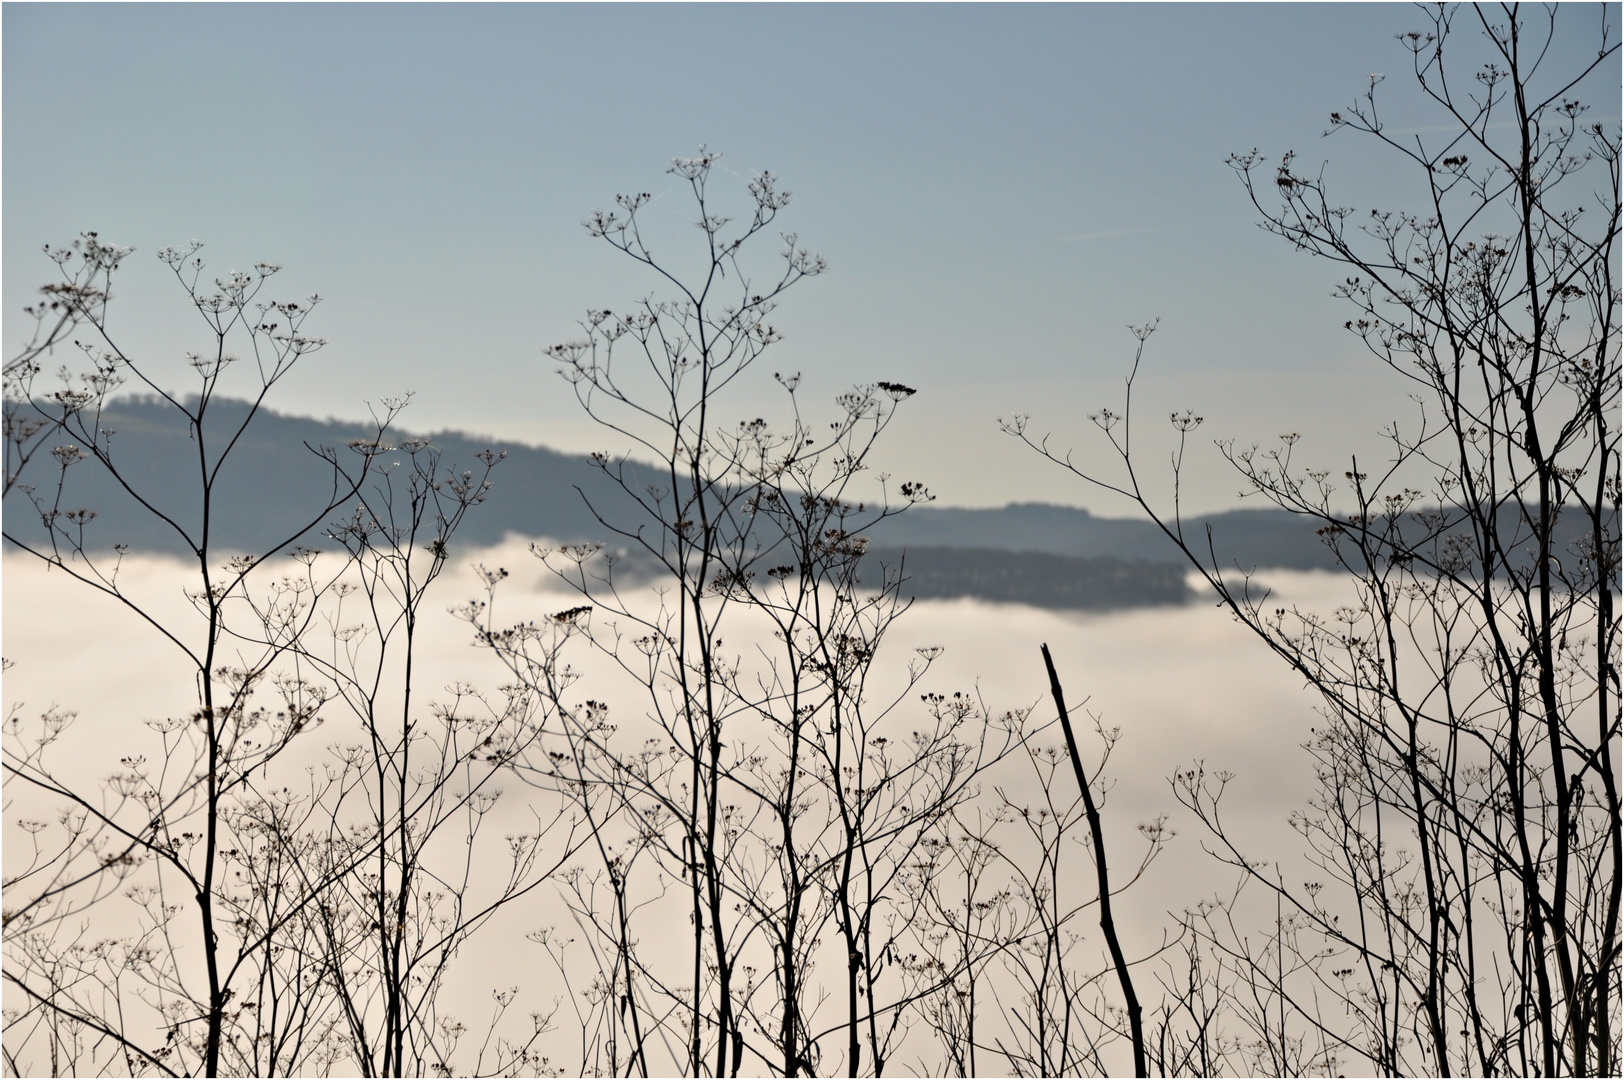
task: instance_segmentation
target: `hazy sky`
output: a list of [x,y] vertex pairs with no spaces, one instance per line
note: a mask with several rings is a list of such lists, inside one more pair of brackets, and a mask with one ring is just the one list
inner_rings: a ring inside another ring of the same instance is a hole
[[[749,174],[770,168],[796,196],[780,223],[830,260],[831,273],[792,292],[776,319],[789,338],[734,406],[739,416],[771,415],[771,370],[804,370],[808,399],[825,402],[852,382],[896,378],[920,388],[879,464],[928,483],[944,503],[982,506],[1029,498],[1127,512],[1038,464],[995,428],[996,415],[1024,410],[1063,444],[1095,447],[1083,415],[1115,400],[1132,342],[1122,327],[1160,315],[1144,407],[1154,413],[1188,405],[1206,414],[1211,435],[1263,440],[1291,427],[1309,433],[1302,450],[1340,461],[1401,406],[1403,390],[1361,355],[1328,291],[1340,275],[1261,232],[1224,155],[1253,147],[1324,161],[1350,202],[1402,203],[1405,192],[1370,147],[1344,135],[1322,140],[1327,114],[1360,93],[1370,72],[1389,72],[1390,122],[1423,129],[1437,118],[1416,109],[1395,34],[1423,24],[1424,15],[1404,5],[889,6],[55,5],[7,3],[4,7],[4,307],[14,313],[52,270],[37,250],[88,229],[141,250],[125,271],[116,315],[138,354],[171,364],[197,336],[151,251],[197,237],[219,271],[266,259],[285,265],[282,292],[327,297],[311,328],[333,340],[272,402],[285,411],[356,418],[367,400],[412,388],[411,428],[457,427],[579,452],[603,446],[539,350],[570,335],[586,307],[627,304],[656,284],[582,231],[580,220],[624,190],[656,193],[650,217],[672,224],[670,252],[698,236],[666,161],[706,143],[725,152],[716,191],[738,197]],[[1235,482],[1206,466],[1185,496],[1200,510],[1233,505]],[[1603,7],[1566,9],[1572,55],[1600,41]],[[1600,114],[1617,117],[1617,62],[1600,79]]]

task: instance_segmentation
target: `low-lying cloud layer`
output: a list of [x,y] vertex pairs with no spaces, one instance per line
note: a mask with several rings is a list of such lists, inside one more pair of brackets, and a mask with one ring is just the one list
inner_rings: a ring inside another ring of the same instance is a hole
[[[916,602],[887,637],[872,692],[876,699],[904,692],[903,671],[918,649],[941,645],[943,652],[893,716],[901,731],[923,712],[917,693],[978,694],[991,714],[1033,707],[1038,718],[1053,718],[1039,646],[1047,642],[1056,659],[1092,770],[1101,744],[1085,712],[1122,734],[1108,764],[1107,839],[1126,862],[1143,848],[1135,827],[1163,813],[1178,833],[1117,915],[1129,951],[1146,955],[1160,945],[1168,917],[1231,883],[1234,875],[1202,850],[1203,829],[1176,803],[1166,777],[1196,761],[1237,774],[1226,803],[1236,833],[1255,842],[1255,853],[1283,859],[1288,876],[1301,861],[1285,818],[1310,794],[1313,769],[1300,747],[1315,719],[1312,693],[1243,627],[1211,603],[1096,615],[960,600]],[[187,715],[197,706],[192,677],[180,652],[133,612],[24,556],[7,553],[3,563],[7,706],[26,721],[55,705],[78,713],[60,749],[87,783],[112,773],[122,755],[149,752],[156,737],[142,721]],[[478,646],[468,623],[447,610],[483,593],[476,564],[511,571],[497,595],[496,625],[539,619],[582,602],[517,542],[461,556],[438,584],[419,632],[418,683],[423,701],[445,696],[442,688],[468,682],[490,693],[512,677],[490,651]],[[567,917],[545,888],[471,946],[446,992],[488,993],[491,987],[524,981],[538,1000],[563,993],[549,982],[540,948],[516,936]],[[196,573],[169,557],[126,557],[117,580],[166,626],[196,629],[201,623],[183,592]],[[581,643],[569,659],[583,674],[570,696],[610,702],[622,724],[634,726],[643,709],[639,692]],[[1346,583],[1326,573],[1273,572],[1267,581],[1283,599],[1326,612],[1346,598]],[[27,848],[15,822],[25,809],[45,818],[55,809],[14,781],[7,787],[7,869]],[[741,626],[726,642],[726,654],[748,664],[767,639]],[[342,735],[342,720],[309,736],[296,752],[317,761]],[[1006,763],[985,782],[1019,795],[1024,767]],[[525,817],[524,784],[514,782],[499,812]],[[262,584],[283,571],[268,564],[255,571]]]

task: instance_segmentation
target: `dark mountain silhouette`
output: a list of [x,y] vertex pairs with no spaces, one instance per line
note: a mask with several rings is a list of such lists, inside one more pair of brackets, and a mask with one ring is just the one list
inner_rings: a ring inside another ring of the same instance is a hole
[[906,549],[871,547],[864,556],[864,568],[874,564],[903,572],[902,594],[919,599],[968,597],[1047,608],[1099,611],[1186,603],[1193,598],[1183,564],[1122,559],[1110,556],[1092,558],[993,548],[911,546]]
[[[881,523],[871,533],[874,543],[890,547],[937,546],[949,548],[1011,549],[1057,555],[1184,564],[1183,556],[1157,526],[1142,519],[1098,518],[1085,509],[1035,503],[1019,503],[996,509],[917,507]],[[1187,520],[1184,534],[1204,553],[1208,526],[1212,527],[1215,550],[1225,566],[1301,569],[1332,569],[1337,562],[1310,524],[1283,511],[1272,509],[1241,509]]]
[[[1057,607],[1096,609],[1179,602],[1189,598],[1181,553],[1155,526],[1142,520],[1098,517],[1082,509],[1031,503],[992,509],[915,507],[870,529],[871,558],[894,565],[907,552],[908,594],[920,597],[968,596]],[[216,491],[214,548],[262,554],[292,543],[298,526],[313,525],[298,541],[319,547],[325,522],[309,519],[331,496],[334,472],[310,447],[335,447],[345,456],[347,442],[371,435],[362,424],[294,417],[262,410],[228,458]],[[585,457],[452,431],[428,436],[443,453],[442,467],[477,470],[480,450],[506,449],[489,500],[466,518],[455,542],[464,549],[494,544],[511,534],[573,542],[602,539],[623,547],[594,516],[588,502],[617,524],[635,520],[628,496]],[[158,509],[183,526],[199,520],[198,450],[174,409],[154,398],[119,399],[105,411],[101,426],[114,430],[114,454],[129,480]],[[1246,509],[1192,519],[1184,530],[1204,550],[1209,527],[1221,564],[1238,568],[1333,569],[1337,563],[1310,523],[1275,509]],[[85,532],[87,548],[184,553],[187,547],[174,529],[140,507],[95,460],[70,467],[59,510],[90,508],[99,512]],[[215,400],[204,436],[212,466],[224,438],[246,416],[246,402]],[[20,488],[4,499],[6,532],[28,542],[42,536],[37,514]],[[23,478],[54,498],[56,462],[43,454]],[[627,479],[634,491],[663,479],[653,467],[627,463]]]
[[[293,417],[262,409],[228,457],[216,490],[214,547],[258,553],[288,538],[289,523],[305,521],[331,498],[334,469],[309,448],[337,447],[343,462],[350,454],[345,444],[374,434],[358,423]],[[442,468],[483,470],[476,455],[487,448],[508,449],[508,457],[496,469],[490,501],[469,514],[457,535],[461,546],[494,545],[510,532],[575,541],[604,536],[577,487],[601,504],[619,507],[625,497],[588,458],[443,431],[427,437],[443,452]],[[105,411],[102,426],[114,430],[113,456],[135,489],[177,522],[195,522],[200,512],[198,449],[173,407],[151,398],[124,398]],[[106,549],[122,542],[134,550],[185,553],[186,545],[173,529],[137,505],[94,460],[70,468],[60,509],[93,508],[99,516],[87,529],[87,547]],[[246,402],[214,400],[205,427],[205,442],[212,465],[225,439],[247,414]],[[27,527],[32,510],[16,490],[5,499],[7,532],[24,537],[39,535],[39,526]],[[54,461],[42,455],[25,478],[54,493]],[[629,464],[629,475],[639,486],[659,480],[655,470]],[[300,540],[309,546],[319,546],[322,521]],[[409,435],[394,431],[392,441],[399,443]]]

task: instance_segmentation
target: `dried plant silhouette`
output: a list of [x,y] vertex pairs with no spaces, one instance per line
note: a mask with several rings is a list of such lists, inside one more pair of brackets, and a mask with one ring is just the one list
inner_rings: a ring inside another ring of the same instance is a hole
[[[1255,495],[1313,522],[1350,577],[1356,600],[1328,615],[1281,606],[1213,555],[1213,538],[1185,533],[1178,511],[1178,472],[1199,415],[1174,413],[1172,509],[1159,511],[1146,493],[1131,436],[1133,381],[1153,325],[1142,326],[1125,407],[1093,416],[1123,466],[1114,478],[1053,451],[1018,417],[1005,428],[1078,476],[1133,499],[1186,555],[1234,616],[1321,694],[1323,722],[1307,747],[1320,792],[1294,819],[1317,881],[1252,853],[1221,812],[1230,776],[1197,765],[1174,776],[1175,792],[1261,904],[1238,892],[1187,912],[1188,961],[1168,973],[1186,1022],[1167,1035],[1163,1069],[1284,1074],[1352,1069],[1396,1073],[1609,1074],[1618,1070],[1620,864],[1618,623],[1619,498],[1619,140],[1616,121],[1588,123],[1578,94],[1619,49],[1606,24],[1593,59],[1573,70],[1551,70],[1556,11],[1436,9],[1427,31],[1402,35],[1420,94],[1445,114],[1438,136],[1391,131],[1381,118],[1379,76],[1350,108],[1331,115],[1332,132],[1365,135],[1411,169],[1425,200],[1421,210],[1359,212],[1339,205],[1327,175],[1306,173],[1289,153],[1269,172],[1256,150],[1229,159],[1270,233],[1347,269],[1338,293],[1356,309],[1346,327],[1408,387],[1416,409],[1388,429],[1389,460],[1305,468],[1295,433],[1272,448],[1218,444]],[[1481,34],[1488,62],[1469,70],[1465,33]],[[1272,930],[1259,937],[1253,919],[1273,908]]]
[[[1170,500],[1164,510],[1133,437],[1135,381],[1155,324],[1140,327],[1124,406],[1096,413],[1108,465],[1064,455],[1017,416],[1004,429],[1082,479],[1136,503],[1240,623],[1320,697],[1306,752],[1316,794],[1293,815],[1295,850],[1263,849],[1232,820],[1234,791],[1259,780],[1173,759],[1168,806],[1194,823],[1207,853],[1174,849],[1170,814],[1127,823],[1111,793],[1120,730],[1092,710],[1071,658],[1031,643],[1028,698],[994,705],[975,687],[941,685],[940,648],[896,641],[909,609],[906,554],[870,551],[868,530],[932,496],[877,469],[898,410],[920,407],[915,388],[880,377],[809,406],[815,378],[769,369],[779,303],[828,266],[779,225],[791,197],[768,172],[735,183],[711,150],[671,162],[674,195],[626,194],[584,227],[639,276],[644,300],[587,312],[578,338],[542,350],[609,448],[591,459],[608,484],[582,493],[602,543],[532,546],[550,591],[528,596],[505,566],[477,566],[480,596],[447,594],[459,530],[502,480],[501,450],[464,461],[393,430],[407,399],[382,399],[366,438],[307,449],[323,494],[243,552],[217,541],[245,433],[290,370],[326,343],[305,329],[318,300],[270,301],[275,265],[215,276],[194,244],[159,252],[203,334],[185,397],[107,319],[132,253],[91,233],[47,255],[61,270],[29,314],[29,339],[5,366],[6,543],[74,587],[121,608],[175,656],[177,713],[91,732],[64,706],[12,705],[5,728],[4,1070],[11,1075],[1010,1075],[1615,1074],[1619,1067],[1621,837],[1619,793],[1619,135],[1576,100],[1618,54],[1605,23],[1594,62],[1553,71],[1558,12],[1449,8],[1400,40],[1442,127],[1400,134],[1381,118],[1381,79],[1330,122],[1339,139],[1362,135],[1410,169],[1422,210],[1355,212],[1289,153],[1270,170],[1256,150],[1229,160],[1268,231],[1345,269],[1338,293],[1356,309],[1346,325],[1412,396],[1414,412],[1388,429],[1389,459],[1310,468],[1311,441],[1289,433],[1271,448],[1219,443],[1252,494],[1311,523],[1344,572],[1352,601],[1327,615],[1282,604],[1180,514],[1179,475],[1201,416],[1172,414]],[[82,504],[80,477],[98,469],[127,504],[181,538],[190,605],[181,613],[133,585],[118,516]],[[158,496],[131,436],[108,430],[108,401],[132,388],[157,396],[191,438],[190,502]],[[430,621],[447,610],[498,687],[425,685]],[[1232,887],[1206,898],[1144,887],[1169,850],[1214,864]],[[771,374],[782,394],[771,421],[737,403]],[[653,215],[681,199],[697,230]],[[75,357],[53,384],[43,374],[59,351]]]
[[[386,402],[374,435],[343,448],[311,446],[313,466],[330,474],[329,496],[249,553],[219,551],[210,534],[229,481],[229,460],[274,385],[323,341],[303,331],[315,301],[261,302],[273,265],[206,281],[198,244],[160,251],[213,340],[189,358],[199,384],[186,400],[167,393],[106,328],[112,276],[130,252],[86,234],[73,247],[47,250],[66,283],[47,287],[57,322],[6,368],[7,480],[35,513],[8,513],[5,540],[128,611],[177,651],[194,677],[197,707],[188,715],[150,720],[109,777],[88,780],[68,711],[54,706],[36,717],[13,709],[5,730],[6,806],[55,811],[57,820],[22,819],[31,850],[8,852],[5,913],[6,1059],[11,1073],[80,1070],[213,1075],[353,1071],[380,1076],[446,1070],[464,1026],[448,1022],[435,996],[460,941],[549,874],[541,861],[574,851],[557,815],[538,819],[535,833],[489,844],[501,857],[470,861],[496,779],[546,722],[533,698],[517,690],[490,706],[469,689],[427,709],[413,692],[415,621],[462,517],[485,498],[499,453],[483,454],[479,473],[443,470],[439,452],[419,441],[391,447],[384,435],[404,401]],[[191,620],[166,617],[162,604],[120,583],[126,546],[96,532],[96,509],[67,507],[72,469],[103,468],[136,505],[177,532],[192,555]],[[160,396],[185,425],[195,446],[197,500],[183,511],[157,501],[101,418],[110,394],[131,380]],[[36,389],[44,353],[72,330],[90,366],[48,394]],[[486,1072],[538,1065],[539,1019],[528,1040],[488,1042],[469,1067]],[[218,401],[234,367],[248,367],[249,408],[219,409]],[[306,744],[327,720],[347,738],[311,763]],[[54,466],[38,486],[29,482],[45,447]],[[290,545],[320,526],[327,550]]]
[[[593,214],[587,230],[656,275],[678,298],[587,313],[583,338],[548,349],[589,416],[657,462],[666,484],[637,486],[621,458],[595,458],[626,495],[620,506],[592,506],[606,533],[661,570],[658,602],[625,591],[615,565],[590,548],[536,551],[584,600],[543,626],[500,627],[481,606],[470,610],[482,634],[526,685],[567,717],[566,744],[531,766],[536,785],[565,793],[595,833],[601,864],[571,882],[575,918],[593,932],[593,1056],[585,1069],[734,1074],[746,1065],[789,1074],[884,1069],[917,989],[902,978],[900,885],[923,837],[976,793],[975,779],[1024,738],[1023,715],[988,722],[979,706],[927,697],[923,707],[908,704],[934,653],[912,658],[901,670],[899,688],[876,691],[871,675],[888,629],[905,610],[896,569],[863,562],[865,527],[930,495],[916,482],[891,487],[883,474],[858,497],[871,450],[912,388],[883,380],[839,395],[835,420],[815,425],[801,415],[798,375],[776,375],[788,398],[786,425],[718,420],[722,393],[781,338],[769,318],[783,293],[825,266],[786,234],[777,265],[752,263],[750,245],[789,201],[768,173],[749,182],[753,206],[737,226],[712,206],[714,153],[673,163],[692,195],[705,248],[691,278],[652,255],[640,215],[649,195],[620,196],[619,211]],[[575,636],[644,689],[648,712],[623,733],[592,700],[570,707],[562,647]],[[679,955],[638,949],[642,926],[673,924],[679,891],[691,940]],[[774,645],[752,656],[726,651],[727,626],[765,629]],[[819,956],[845,970],[834,986],[813,979]]]

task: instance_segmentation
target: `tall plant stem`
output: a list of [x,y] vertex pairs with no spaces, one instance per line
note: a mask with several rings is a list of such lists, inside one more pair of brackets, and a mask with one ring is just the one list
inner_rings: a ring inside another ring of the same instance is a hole
[[1116,932],[1111,906],[1111,894],[1101,821],[1082,763],[1058,676],[1047,643],[1040,646],[1072,765],[1081,791],[1090,831],[1097,875],[1100,907],[1100,922],[1124,997],[1129,1019],[1136,1077],[1148,1077],[1141,1007],[1134,989],[1130,972]]

